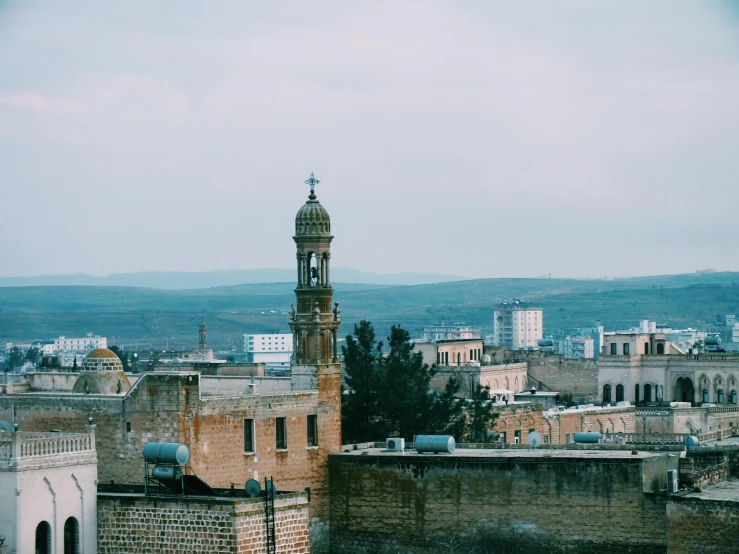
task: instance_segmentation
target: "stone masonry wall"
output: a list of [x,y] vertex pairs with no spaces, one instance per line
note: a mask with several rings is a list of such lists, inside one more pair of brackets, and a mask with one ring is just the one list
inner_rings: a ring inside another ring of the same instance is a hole
[[552,390],[571,395],[571,401],[576,404],[598,402],[598,373],[596,360],[588,359],[565,359],[561,356],[552,354],[528,358],[528,373]]
[[411,455],[395,456],[342,454],[330,457],[330,533],[332,554],[382,553],[427,554],[445,551],[442,546],[485,538],[487,546],[507,543],[511,536],[519,536],[515,552],[621,553],[630,552],[665,553],[667,543],[664,498],[644,494],[645,487],[662,487],[664,470],[671,463],[677,468],[677,458],[609,458],[608,454],[596,459],[492,455],[443,457]]
[[[143,552],[156,552],[160,554],[203,553],[244,554],[260,554],[266,551],[264,499],[201,498],[197,499],[150,497],[131,495],[98,494],[98,554],[131,554]],[[310,552],[308,524],[308,503],[305,495],[293,494],[277,497],[275,501],[275,523],[277,553],[306,554]]]
[[669,539],[669,554],[734,554],[738,551],[737,540],[739,533],[739,502],[735,501],[708,500],[675,495],[670,497],[667,507]]

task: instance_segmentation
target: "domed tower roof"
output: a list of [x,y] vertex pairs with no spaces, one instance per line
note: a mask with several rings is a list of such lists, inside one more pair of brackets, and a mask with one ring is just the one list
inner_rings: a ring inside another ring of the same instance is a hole
[[83,361],[80,367],[81,371],[123,371],[123,367],[122,363],[116,354],[112,351],[106,348],[99,348],[90,352]]
[[328,213],[318,200],[314,190],[315,186],[320,182],[311,172],[311,177],[305,182],[311,186],[310,194],[307,201],[299,210],[296,215],[295,222],[295,236],[326,236],[330,235],[330,218]]

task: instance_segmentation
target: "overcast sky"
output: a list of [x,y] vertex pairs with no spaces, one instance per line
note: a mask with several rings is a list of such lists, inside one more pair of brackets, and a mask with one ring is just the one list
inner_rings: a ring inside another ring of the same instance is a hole
[[739,3],[727,0],[538,1],[285,1],[0,1],[0,252],[0,276],[169,270],[200,271],[231,268],[293,267],[293,217],[309,192],[303,182],[313,170],[321,182],[316,192],[333,219],[333,265],[380,272],[421,271],[480,277],[525,276],[616,276],[684,272],[705,268],[739,270]]

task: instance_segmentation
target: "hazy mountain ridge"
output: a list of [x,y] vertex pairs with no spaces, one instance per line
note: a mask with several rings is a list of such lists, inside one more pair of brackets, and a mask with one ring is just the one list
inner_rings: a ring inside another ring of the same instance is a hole
[[[481,327],[484,332],[492,332],[492,309],[501,300],[511,298],[527,299],[544,308],[545,333],[592,325],[599,321],[611,329],[629,327],[646,318],[677,327],[716,322],[722,314],[739,312],[739,273],[669,276],[614,280],[536,279],[484,279],[412,286],[388,286],[353,284],[336,284],[335,299],[342,304],[342,335],[350,333],[354,324],[364,318],[373,321],[381,338],[393,324],[401,324],[416,335],[425,326],[444,321],[448,323],[461,322]],[[109,336],[112,342],[162,344],[166,339],[171,346],[193,347],[197,342],[197,327],[201,316],[205,315],[209,331],[209,343],[221,347],[238,342],[240,336],[248,332],[288,332],[286,311],[294,299],[294,283],[287,282],[182,290],[162,290],[153,288],[64,286],[60,287],[0,287],[0,339],[16,341],[45,339],[60,335],[75,336],[89,331]]]
[[[117,273],[104,276],[81,274],[17,277],[0,277],[0,287],[45,286],[111,286],[140,287],[175,290],[193,289],[253,284],[293,282],[296,276],[295,269],[266,268],[245,270],[235,269],[206,272],[176,272],[172,271],[123,273]],[[407,272],[403,273],[383,274],[338,267],[332,269],[332,280],[337,283],[388,285],[412,285],[463,280],[467,277],[438,274]]]

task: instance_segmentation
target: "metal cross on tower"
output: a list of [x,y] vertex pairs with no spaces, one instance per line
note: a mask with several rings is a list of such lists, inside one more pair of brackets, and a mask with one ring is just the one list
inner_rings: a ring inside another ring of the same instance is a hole
[[309,179],[305,181],[305,184],[307,184],[310,186],[310,190],[311,194],[314,194],[315,185],[319,184],[320,180],[316,179],[313,172],[311,172]]

